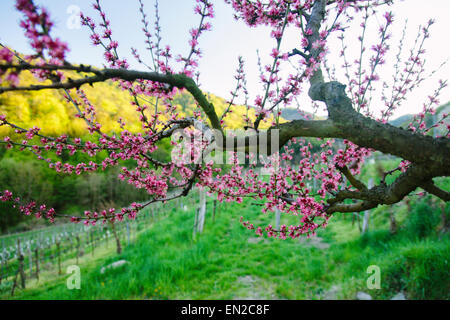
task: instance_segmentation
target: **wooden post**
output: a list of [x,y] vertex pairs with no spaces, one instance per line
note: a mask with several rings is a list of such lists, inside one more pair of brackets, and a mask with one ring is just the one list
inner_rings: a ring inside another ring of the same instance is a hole
[[7,253],[5,247],[4,239],[2,239],[2,250],[1,254],[0,279],[0,284],[2,283],[2,279],[7,277],[5,269],[6,271],[5,265],[7,262]]
[[60,240],[58,236],[56,240],[57,256],[58,270],[58,274],[60,275],[62,274],[61,263],[60,246]]
[[278,230],[279,232],[280,228],[280,222],[281,214],[279,209],[278,208],[277,206],[275,210],[276,216],[276,222],[275,227],[276,225],[276,230]]
[[217,199],[214,199],[213,202],[213,208],[212,221],[215,222],[216,209],[217,205]]
[[90,232],[91,236],[91,240],[92,252],[92,256],[94,256],[95,246],[95,229],[92,229]]
[[74,249],[73,238],[73,237],[69,235],[69,238],[68,238],[70,242],[70,249],[69,249],[71,253]]
[[31,245],[31,241],[29,241],[28,244],[28,255],[29,263],[29,267],[30,279],[32,276],[32,272],[33,274],[32,268],[33,264],[32,257]]
[[[343,183],[346,188],[347,186],[347,179],[346,177],[342,175]],[[344,214],[342,215],[344,222],[346,219],[346,214]],[[352,226],[353,224],[353,219],[352,221]]]
[[406,197],[404,200],[405,205],[406,203],[408,213],[411,213],[412,209],[411,208],[411,204],[410,199]]
[[18,239],[17,242],[17,247],[18,253],[17,251],[19,264],[18,269],[18,271],[20,275],[21,281],[21,285],[22,289],[25,289],[25,279],[26,281],[24,266],[24,257],[22,253],[20,243],[20,239]]
[[198,217],[199,209],[200,208],[197,208],[195,212],[194,220],[193,235],[194,240],[197,232]]
[[36,269],[35,274],[38,281],[39,279],[39,248],[37,243],[35,250],[34,249],[35,253],[35,264],[36,266],[35,271]]
[[13,283],[11,291],[11,296],[14,296],[15,289],[17,286],[17,280],[19,273],[19,269],[16,273]]
[[[362,229],[361,233],[363,234],[367,232],[369,230],[370,214],[370,210],[366,210],[364,214],[363,225],[362,224]],[[369,181],[368,185],[368,189],[370,189],[372,188],[374,183],[373,178],[370,178]]]
[[77,266],[79,264],[80,248],[80,238],[78,233],[76,236],[77,243],[76,248],[76,262]]
[[358,228],[361,234],[362,230],[361,227],[360,214],[361,213],[357,212],[353,214],[357,215],[356,216],[357,221],[358,225]]
[[126,221],[126,225],[127,237],[127,245],[130,245],[130,230],[129,221]]
[[445,208],[446,206],[444,202],[441,202],[440,206],[441,210],[441,222],[439,227],[439,231],[442,232],[446,232],[448,228],[448,223],[446,215],[446,211]]
[[[10,255],[9,251],[7,256],[5,256],[4,265],[4,271],[5,279],[8,275],[8,262]],[[4,254],[6,253],[5,251]]]
[[1,254],[1,259],[0,263],[1,261],[0,270],[0,285],[1,285],[3,277],[4,277],[4,263],[5,259],[4,254],[4,249]]
[[85,246],[86,250],[87,250],[90,243],[90,231],[88,228],[86,231],[86,244]]
[[202,233],[204,225],[206,210],[206,190],[204,189],[200,190],[199,191],[200,195],[199,200],[199,208],[197,218],[197,231],[198,233]]
[[397,225],[393,210],[391,207],[389,211],[390,225],[390,233],[392,234],[396,234],[397,232]]
[[120,240],[119,236],[118,236],[114,222],[110,222],[113,235],[116,241],[116,248],[117,254],[120,254],[122,251]]

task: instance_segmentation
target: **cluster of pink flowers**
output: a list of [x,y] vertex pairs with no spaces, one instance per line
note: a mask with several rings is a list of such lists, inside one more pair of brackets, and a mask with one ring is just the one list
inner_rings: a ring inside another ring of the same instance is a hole
[[31,47],[34,49],[39,57],[44,57],[46,51],[52,59],[52,63],[63,62],[65,58],[68,48],[67,44],[56,38],[52,38],[49,34],[53,26],[53,24],[47,11],[43,8],[37,8],[32,1],[26,0],[16,0],[16,8],[25,15],[25,19],[20,22],[20,26],[24,29],[26,37],[30,40]]
[[54,222],[55,216],[55,210],[52,208],[48,209],[45,204],[39,206],[33,201],[29,202],[23,205],[20,197],[13,197],[13,193],[9,190],[5,190],[0,193],[0,201],[5,202],[12,202],[14,208],[18,208],[20,212],[26,215],[30,215],[34,214],[38,218],[44,217],[48,219],[52,222]]
[[[61,41],[59,38],[55,38],[50,35],[53,25],[49,15],[45,8],[41,8],[35,5],[33,1],[25,0],[17,0],[15,5],[16,9],[24,15],[24,19],[20,21],[20,26],[24,29],[24,33],[35,53],[34,55],[26,56],[25,60],[29,62],[33,61],[38,65],[43,65],[47,63],[55,65],[61,65],[65,62],[65,58],[69,49],[66,43]],[[18,85],[19,79],[19,71],[12,69],[7,72],[3,68],[0,72],[0,82],[7,81],[10,85],[14,86]],[[0,62],[10,64],[14,62],[14,56],[18,56],[11,49],[2,46],[0,50]],[[52,73],[47,70],[39,69],[31,70],[37,79],[43,80],[47,79],[51,74],[55,77],[62,79],[64,75],[60,72],[54,72]],[[7,76],[3,78],[6,72]]]
[[[205,189],[220,201],[235,201],[240,203],[249,198],[265,214],[277,211],[298,217],[298,223],[291,225],[281,225],[277,231],[272,225],[257,226],[241,217],[242,225],[258,235],[283,239],[315,234],[318,228],[326,226],[331,215],[327,213],[328,197],[352,188],[341,172],[345,167],[354,175],[359,174],[362,163],[373,151],[344,140],[341,148],[334,139],[323,140],[319,152],[305,139],[292,139],[280,151],[263,160],[265,172],[270,173],[266,180],[258,170],[256,155],[247,154],[248,166],[240,163],[237,153],[230,153],[231,167],[227,173],[215,167],[213,162],[202,163],[203,152],[211,143],[197,127],[206,126],[205,116],[199,105],[190,118],[182,116],[173,101],[178,90],[163,83],[144,80],[128,81],[113,78],[113,83],[129,93],[141,123],[142,132],[131,133],[120,118],[121,133],[104,133],[96,115],[96,109],[83,90],[64,90],[64,97],[77,111],[77,117],[83,119],[92,138],[88,140],[62,135],[58,137],[44,136],[39,127],[23,128],[10,122],[5,115],[0,115],[0,126],[9,126],[15,135],[5,136],[2,142],[8,149],[14,147],[30,151],[56,171],[68,174],[81,174],[119,165],[123,160],[135,160],[135,168],[122,167],[119,178],[139,189],[145,189],[152,198],[148,202],[117,210],[113,208],[99,212],[85,211],[83,216],[71,217],[71,221],[95,225],[98,221],[107,222],[122,221],[125,217],[134,219],[139,210],[156,201],[166,201],[186,194],[194,185]],[[328,52],[327,40],[331,33],[345,30],[340,19],[352,20],[355,13],[363,13],[360,58],[352,63],[348,63],[343,43],[342,57],[349,85],[348,89],[356,109],[370,115],[370,94],[379,79],[377,68],[385,63],[390,38],[389,29],[394,21],[392,13],[384,13],[383,23],[379,29],[379,41],[371,47],[369,59],[365,59],[365,32],[368,20],[376,6],[386,1],[334,1],[327,7],[326,18],[332,17],[333,25],[317,30],[306,25],[316,0],[270,0],[266,1],[226,0],[236,12],[235,19],[241,19],[251,27],[262,25],[269,27],[271,36],[275,44],[270,53],[271,63],[264,65],[259,61],[262,92],[254,101],[257,119],[253,124],[250,118],[243,60],[240,56],[236,76],[236,87],[225,111],[219,119],[222,125],[226,116],[232,113],[235,99],[243,93],[248,112],[244,117],[245,125],[257,131],[260,121],[266,121],[273,115],[273,127],[279,123],[282,106],[290,106],[301,92],[303,87],[324,63]],[[163,74],[184,74],[198,81],[198,64],[201,54],[199,39],[202,34],[212,28],[210,21],[214,16],[212,0],[197,0],[193,11],[200,17],[198,27],[190,29],[187,55],[173,57],[170,47],[161,45],[161,31],[157,2],[155,6],[155,22],[152,32],[142,1],[138,0],[147,48],[152,59],[148,64],[133,47],[132,56],[149,70]],[[68,48],[64,43],[49,34],[53,25],[45,9],[37,7],[29,0],[17,0],[16,7],[25,17],[21,24],[36,54],[25,59],[30,63],[34,60],[38,66],[63,65]],[[386,122],[410,90],[416,87],[423,79],[423,43],[429,36],[431,21],[422,29],[418,42],[417,51],[412,51],[402,72],[399,61],[390,98],[383,92],[385,107],[379,120]],[[118,41],[114,40],[110,22],[99,0],[95,0],[93,7],[100,17],[97,24],[93,18],[81,14],[81,23],[89,29],[93,45],[103,47],[105,61],[110,68],[129,69],[128,61],[118,55]],[[0,201],[11,202],[25,214],[52,220],[59,214],[43,205],[39,206],[33,201],[25,204],[6,189],[0,195]],[[157,142],[176,126],[184,129],[184,141],[172,139],[174,149],[172,161],[165,163],[153,158],[152,154],[158,149]],[[439,87],[424,106],[424,110],[409,124],[409,129],[424,134],[433,128],[444,124],[447,114],[436,124],[427,129],[424,115],[434,112],[440,91],[448,84],[440,81]],[[103,160],[76,163],[51,160],[48,153],[62,154],[66,149],[70,155],[80,152],[92,157],[103,151],[106,155]],[[286,28],[297,28],[299,32],[298,42],[293,46],[302,50],[283,52],[281,45]],[[63,73],[37,68],[32,72],[40,79],[63,79]],[[12,63],[15,58],[11,50],[4,48],[0,50],[0,62]],[[18,72],[1,73],[8,82],[17,82]],[[405,172],[411,163],[402,160],[398,169]],[[288,74],[281,71],[288,65],[294,65],[294,71]],[[300,154],[300,160],[294,165],[289,164]],[[169,189],[179,190],[179,194],[170,194]],[[362,67],[363,60],[368,62],[368,67]]]
[[101,30],[101,34],[97,32],[96,25],[94,21],[90,17],[86,17],[83,13],[80,14],[82,26],[83,25],[87,26],[91,31],[91,39],[93,44],[97,46],[100,45],[104,48],[105,52],[104,53],[105,60],[108,62],[110,67],[115,68],[128,68],[128,64],[126,59],[119,59],[117,52],[118,42],[112,39],[112,31],[110,25],[110,21],[106,17],[106,15],[101,6],[99,0],[95,0],[97,1],[93,4],[93,8],[100,14],[101,20],[99,26]]
[[[284,213],[299,216],[299,224],[286,226],[280,230],[276,230],[271,226],[255,226],[247,221],[241,223],[250,230],[255,230],[256,234],[283,239],[287,237],[294,238],[304,235],[313,235],[318,228],[326,226],[330,216],[324,210],[327,205],[325,195],[338,191],[346,187],[343,183],[343,179],[336,166],[349,166],[351,171],[356,174],[359,169],[359,164],[370,151],[361,148],[345,140],[346,150],[339,149],[336,156],[333,151],[333,141],[329,140],[321,146],[323,151],[319,154],[311,152],[312,145],[300,139],[293,139],[284,149],[284,153],[273,155],[265,166],[266,170],[271,169],[272,173],[268,182],[264,180],[252,161],[248,169],[239,164],[236,154],[232,155],[233,165],[229,173],[215,175],[212,181],[200,178],[199,184],[209,188],[210,194],[217,194],[218,201],[235,201],[240,202],[244,198],[251,198],[264,203],[257,203],[262,206],[262,212],[267,213],[279,210]],[[281,159],[291,161],[294,147],[300,148],[302,159],[298,166],[279,166]],[[313,184],[314,180],[319,181],[319,185],[314,189]],[[328,158],[334,156],[334,161]]]

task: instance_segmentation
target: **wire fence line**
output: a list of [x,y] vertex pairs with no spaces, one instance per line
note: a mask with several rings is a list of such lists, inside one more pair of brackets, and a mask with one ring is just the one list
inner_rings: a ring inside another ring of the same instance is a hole
[[80,257],[90,254],[94,257],[100,246],[112,249],[114,247],[119,254],[123,246],[132,243],[136,238],[139,232],[146,229],[157,219],[165,217],[172,209],[187,208],[185,204],[195,205],[191,197],[164,204],[157,202],[142,210],[134,220],[128,219],[112,224],[99,224],[92,226],[71,223],[13,234],[0,236],[0,295],[9,292],[13,295],[16,288],[26,289],[26,283],[31,279],[39,279],[40,274],[44,271],[50,271],[59,274],[65,272],[64,266],[69,259],[77,264]]

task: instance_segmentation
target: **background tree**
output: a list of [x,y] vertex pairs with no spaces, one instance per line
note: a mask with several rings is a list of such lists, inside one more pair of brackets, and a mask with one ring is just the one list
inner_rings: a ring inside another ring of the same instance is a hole
[[[428,38],[432,20],[419,32],[417,43],[405,62],[401,59],[403,46],[399,46],[392,83],[380,78],[377,71],[385,63],[393,21],[393,13],[381,11],[393,1],[341,0],[270,0],[266,1],[226,0],[235,10],[237,20],[242,18],[249,26],[264,25],[270,27],[275,45],[271,53],[272,63],[266,66],[260,62],[262,90],[250,106],[246,97],[244,119],[246,135],[232,137],[233,144],[227,143],[227,129],[223,120],[232,115],[237,95],[247,96],[244,61],[240,58],[236,74],[236,86],[227,107],[221,115],[199,84],[198,62],[201,57],[199,42],[201,35],[210,29],[214,14],[212,1],[196,0],[195,13],[199,15],[199,26],[190,30],[189,51],[187,55],[174,55],[169,47],[162,47],[158,14],[152,32],[141,0],[140,11],[151,61],[146,64],[134,48],[131,53],[148,71],[130,70],[126,59],[117,54],[118,43],[113,37],[109,21],[98,0],[93,4],[99,15],[98,26],[91,17],[81,15],[82,24],[89,29],[93,43],[103,48],[107,67],[103,69],[66,62],[67,44],[51,35],[52,24],[47,11],[28,0],[18,0],[15,7],[24,14],[23,27],[36,54],[24,57],[4,46],[0,53],[3,85],[0,92],[54,90],[63,92],[66,102],[74,107],[77,117],[84,121],[92,138],[88,140],[65,135],[54,137],[42,133],[39,127],[23,128],[12,122],[9,114],[0,116],[1,125],[13,130],[15,134],[5,137],[3,144],[8,148],[15,147],[30,151],[56,171],[74,175],[119,165],[124,160],[135,160],[136,168],[122,167],[119,178],[147,192],[151,199],[143,204],[136,204],[120,210],[86,211],[84,217],[71,217],[72,221],[95,224],[99,220],[121,221],[125,216],[133,219],[140,209],[156,201],[166,201],[187,195],[194,185],[203,187],[220,200],[241,202],[244,197],[253,198],[264,212],[276,210],[299,217],[298,223],[290,226],[282,225],[277,231],[271,226],[255,226],[242,218],[242,223],[257,233],[282,238],[314,233],[317,228],[325,226],[334,212],[359,212],[384,204],[395,204],[420,187],[445,201],[450,200],[450,193],[437,187],[432,179],[449,175],[450,143],[446,113],[431,126],[425,122],[426,114],[433,113],[440,93],[448,83],[440,80],[435,92],[431,94],[422,111],[406,128],[395,127],[386,123],[408,94],[424,81],[424,42]],[[98,120],[96,107],[84,90],[88,85],[95,87],[105,82],[119,87],[128,93],[141,121],[141,132],[130,132],[123,121],[119,120],[120,132],[107,131]],[[403,158],[399,168],[389,168],[380,183],[369,188],[357,178],[363,161],[376,150]],[[281,108],[293,105],[302,92],[307,92],[310,100],[329,111],[327,120],[317,120],[312,117],[286,122],[280,121]],[[361,49],[354,64],[349,61],[345,43],[346,27],[355,16],[362,16]],[[59,215],[54,210],[32,202],[25,204],[6,189],[0,199],[13,202],[24,213],[52,219]],[[162,161],[154,157],[159,142],[172,137],[173,146],[188,146],[188,159]],[[344,63],[341,70],[332,70],[327,58],[332,48],[326,47],[330,37],[339,37],[342,41],[341,57]],[[105,151],[105,157],[100,161],[72,163],[46,157],[51,151],[60,157],[64,150],[72,156],[76,153],[84,153],[91,157]],[[367,53],[363,35],[373,16],[382,18],[378,42],[372,45]],[[212,150],[232,153],[230,171],[224,171],[212,162],[200,161]],[[198,106],[191,115],[186,115],[173,98],[181,91],[188,91]],[[264,150],[273,155],[265,166],[270,174],[267,178],[256,171],[257,160],[251,152]],[[287,27],[297,29],[300,41],[288,51],[281,51],[283,38]],[[32,72],[41,83],[20,83],[18,74]],[[294,165],[282,166],[283,162],[291,160],[294,152],[301,153],[301,160]],[[238,160],[238,152],[244,152],[250,158],[248,167]],[[323,138],[319,151],[306,138]],[[443,136],[432,136],[429,130],[444,126]],[[402,172],[389,185],[386,178],[398,171]],[[337,81],[336,74],[343,74],[347,82]],[[343,147],[335,147],[338,139],[343,139]],[[179,139],[178,131],[183,129],[184,139]],[[315,189],[309,185],[313,181],[319,182]],[[275,138],[280,148],[272,148]],[[271,127],[267,134],[263,127]]]

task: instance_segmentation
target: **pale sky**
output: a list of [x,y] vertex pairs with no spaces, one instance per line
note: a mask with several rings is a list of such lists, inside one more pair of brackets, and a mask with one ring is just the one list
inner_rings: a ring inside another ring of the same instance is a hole
[[[213,0],[216,16],[212,22],[213,31],[204,34],[200,39],[200,46],[203,51],[203,57],[200,63],[201,76],[200,80],[202,89],[228,99],[235,86],[234,78],[238,55],[242,55],[246,63],[245,69],[247,74],[248,87],[251,98],[263,93],[259,78],[256,50],[259,49],[263,62],[267,60],[275,41],[268,36],[268,29],[263,27],[249,28],[242,22],[237,22],[233,19],[231,7],[222,0]],[[395,24],[392,29],[394,38],[391,55],[395,56],[398,37],[402,30],[406,17],[408,21],[406,48],[412,45],[420,24],[424,24],[432,17],[437,23],[431,28],[431,37],[426,45],[428,71],[433,70],[450,57],[449,33],[450,29],[450,0],[406,0],[383,10],[390,10],[394,12]],[[103,62],[103,52],[101,48],[92,46],[89,37],[89,32],[85,27],[75,28],[70,24],[74,6],[78,7],[87,15],[97,18],[91,6],[92,0],[36,0],[35,2],[48,8],[55,24],[54,34],[68,43],[71,50],[67,60],[76,63],[82,63],[101,66]],[[130,53],[130,47],[136,47],[143,58],[150,62],[145,47],[137,0],[103,0],[101,3],[111,21],[113,38],[119,42],[119,54],[127,59],[135,70],[145,68],[136,63]],[[189,38],[189,28],[198,25],[198,18],[193,12],[194,0],[159,0],[163,41],[163,45],[169,44],[174,54],[186,55],[189,50],[187,42]],[[0,41],[22,52],[30,52],[27,41],[18,25],[21,16],[14,8],[14,0],[1,0],[0,5]],[[431,94],[436,87],[438,79],[448,79],[450,74],[450,62],[436,73],[435,77],[424,83],[421,88],[410,94],[408,99],[393,117],[420,111],[427,96]],[[357,55],[359,47],[357,40],[360,29],[349,29],[347,43],[350,51]],[[286,50],[298,47],[299,37],[298,33],[288,32],[282,47]],[[151,22],[153,22],[154,0],[143,0]],[[450,101],[450,89],[446,87],[440,98],[441,104]],[[329,45],[331,52],[340,52],[340,45],[332,40]],[[368,33],[367,47],[376,42],[376,34]],[[310,105],[307,98],[301,97],[300,103],[307,111]],[[337,62],[330,57],[329,65],[334,65],[339,74],[341,62]],[[388,66],[379,76],[391,78],[390,69]],[[378,28],[377,20],[372,20],[371,26]]]

